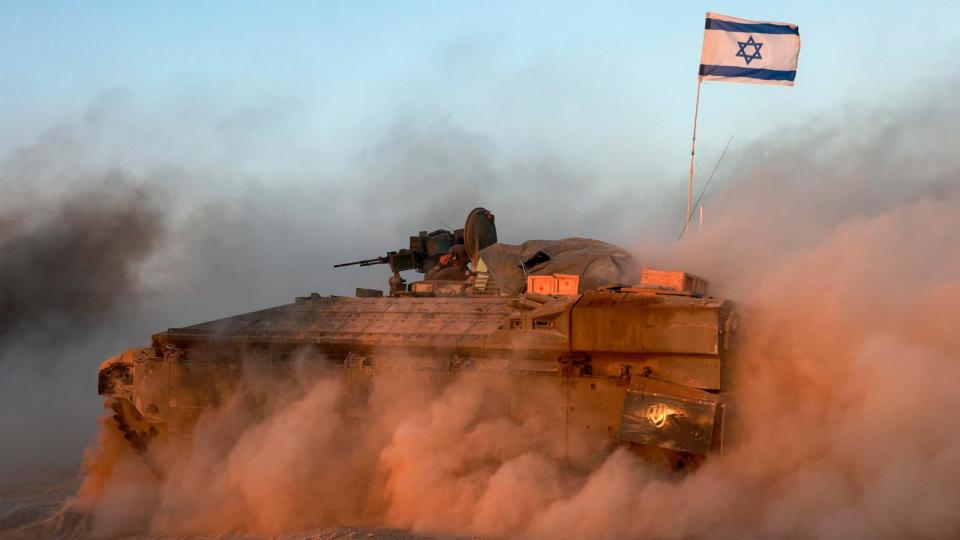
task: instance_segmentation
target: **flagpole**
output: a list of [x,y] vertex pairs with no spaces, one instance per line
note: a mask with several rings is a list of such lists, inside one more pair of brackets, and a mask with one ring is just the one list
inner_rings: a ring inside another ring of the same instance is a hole
[[694,170],[695,147],[697,123],[698,119],[700,91],[702,83],[702,78],[698,74],[698,81],[696,95],[695,110],[692,139],[688,183],[688,190],[687,205],[684,229],[688,228],[692,213],[692,189]]

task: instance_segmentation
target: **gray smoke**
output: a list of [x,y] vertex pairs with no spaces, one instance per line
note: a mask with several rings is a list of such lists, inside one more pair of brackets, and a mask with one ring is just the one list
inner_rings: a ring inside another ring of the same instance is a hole
[[55,200],[39,202],[10,210],[0,215],[0,252],[4,256],[0,268],[0,362],[4,362],[3,350],[15,342],[34,342],[44,344],[54,340],[64,342],[79,334],[93,331],[116,316],[116,309],[126,302],[137,300],[141,289],[139,271],[145,260],[162,242],[165,230],[155,194],[146,188],[134,185],[119,175],[87,181],[83,190]]

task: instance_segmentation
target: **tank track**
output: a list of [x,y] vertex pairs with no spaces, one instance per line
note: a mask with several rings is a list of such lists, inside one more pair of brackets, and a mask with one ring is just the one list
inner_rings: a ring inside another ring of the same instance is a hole
[[140,414],[137,410],[128,400],[121,398],[111,398],[106,405],[114,412],[112,418],[124,438],[145,463],[154,473],[159,475],[159,470],[150,459],[147,450],[152,440],[160,434],[160,430],[157,425],[151,423]]

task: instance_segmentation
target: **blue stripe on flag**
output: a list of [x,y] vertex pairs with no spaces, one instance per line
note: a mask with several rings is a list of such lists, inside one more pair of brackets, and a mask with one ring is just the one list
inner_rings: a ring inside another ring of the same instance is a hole
[[787,25],[783,25],[764,23],[743,23],[707,18],[705,24],[705,30],[717,30],[734,32],[753,33],[776,34],[794,34],[799,35],[799,29]]
[[796,74],[796,70],[788,71],[737,67],[714,65],[705,65],[701,64],[699,72],[701,76],[742,77],[752,78],[764,80],[777,80],[794,81]]

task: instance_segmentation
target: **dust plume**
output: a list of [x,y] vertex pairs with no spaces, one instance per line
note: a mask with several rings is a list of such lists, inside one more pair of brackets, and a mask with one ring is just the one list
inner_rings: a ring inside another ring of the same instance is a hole
[[[294,378],[252,375],[226,406],[201,418],[187,447],[162,446],[149,455],[166,473],[161,482],[151,475],[138,455],[118,457],[109,436],[88,454],[86,482],[70,506],[73,511],[93,514],[91,537],[148,532],[158,535],[209,535],[230,532],[275,535],[334,525],[392,526],[415,531],[456,533],[472,529],[488,534],[508,533],[525,522],[527,513],[561,492],[568,471],[559,468],[564,451],[564,437],[555,420],[561,407],[560,394],[531,386],[521,389],[506,381],[467,375],[439,385],[430,374],[410,372],[376,379],[368,396],[350,395],[340,376],[318,372],[319,358],[305,358]],[[115,473],[126,468],[134,471],[132,476]],[[140,523],[131,523],[130,516],[140,516]],[[545,481],[556,486],[545,492]]]
[[[958,108],[948,104],[890,112],[879,122],[855,116],[809,129],[797,128],[777,144],[757,144],[747,150],[722,190],[710,200],[712,211],[705,231],[676,246],[637,245],[651,264],[680,268],[712,278],[715,292],[737,300],[742,316],[735,369],[736,415],[727,452],[686,478],[667,478],[620,450],[591,470],[563,464],[563,448],[550,424],[551,398],[463,378],[443,387],[412,380],[380,385],[358,406],[327,376],[296,377],[294,387],[278,394],[265,382],[240,392],[229,406],[203,419],[187,449],[166,455],[172,472],[161,481],[132,481],[115,473],[104,480],[100,497],[92,501],[95,536],[140,532],[168,535],[241,531],[270,535],[333,524],[393,526],[421,532],[539,538],[690,537],[955,537],[960,528],[960,441],[951,414],[960,409],[958,345],[954,336],[960,295],[960,164],[954,154]],[[530,399],[508,414],[493,405],[520,395]]]

